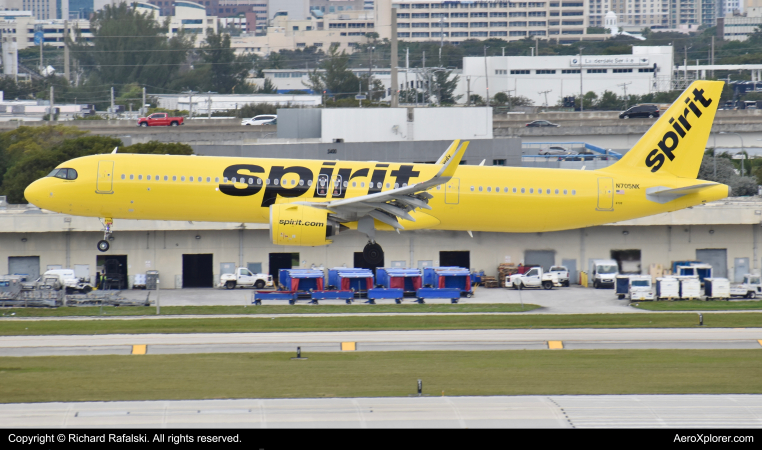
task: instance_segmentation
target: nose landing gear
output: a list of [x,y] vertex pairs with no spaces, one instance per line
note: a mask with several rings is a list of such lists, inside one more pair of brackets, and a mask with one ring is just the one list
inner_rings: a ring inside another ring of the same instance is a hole
[[110,247],[108,240],[112,234],[111,227],[113,224],[113,220],[110,218],[106,218],[105,221],[104,239],[99,241],[97,244],[98,251],[104,252],[108,251]]

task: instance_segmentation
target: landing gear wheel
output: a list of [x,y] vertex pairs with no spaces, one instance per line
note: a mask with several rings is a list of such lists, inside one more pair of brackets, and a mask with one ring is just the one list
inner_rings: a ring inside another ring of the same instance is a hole
[[383,261],[384,255],[382,247],[378,244],[369,242],[363,249],[363,256],[366,262],[372,265],[379,264]]
[[105,240],[100,240],[97,245],[98,250],[102,252],[105,252],[109,250],[110,246],[109,242]]

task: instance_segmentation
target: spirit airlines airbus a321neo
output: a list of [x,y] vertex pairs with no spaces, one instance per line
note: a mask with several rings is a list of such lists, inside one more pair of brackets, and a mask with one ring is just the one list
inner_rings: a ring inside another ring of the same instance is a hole
[[105,218],[105,237],[97,247],[107,252],[114,219],[135,219],[269,223],[273,244],[307,246],[326,245],[346,229],[356,229],[370,238],[363,254],[370,264],[382,258],[381,248],[375,242],[375,230],[405,230],[428,229],[496,232],[541,232],[586,227],[672,211],[728,197],[729,186],[696,179],[722,90],[723,82],[695,81],[622,159],[607,168],[594,171],[459,165],[469,143],[456,140],[435,164],[423,164],[187,156],[120,154],[116,152],[78,158],[63,163],[48,176],[32,183],[25,191],[26,200],[41,208],[66,214]]

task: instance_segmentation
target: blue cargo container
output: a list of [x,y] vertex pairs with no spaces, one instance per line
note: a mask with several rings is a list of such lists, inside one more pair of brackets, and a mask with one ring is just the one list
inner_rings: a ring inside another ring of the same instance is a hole
[[423,275],[423,281],[424,285],[428,285],[434,288],[455,288],[460,289],[461,293],[471,298],[473,291],[470,280],[470,273],[468,269],[457,267],[425,267]]
[[386,288],[402,289],[405,295],[415,295],[415,292],[422,287],[422,274],[420,269],[400,268],[377,268],[376,285],[380,285]]
[[279,272],[279,290],[283,291],[304,292],[308,292],[312,290],[323,290],[323,271],[314,269],[281,269]]
[[357,293],[367,293],[368,289],[374,288],[374,276],[372,271],[368,269],[354,268],[346,268],[340,267],[331,269],[328,272],[327,285],[332,286],[343,291],[353,290]]

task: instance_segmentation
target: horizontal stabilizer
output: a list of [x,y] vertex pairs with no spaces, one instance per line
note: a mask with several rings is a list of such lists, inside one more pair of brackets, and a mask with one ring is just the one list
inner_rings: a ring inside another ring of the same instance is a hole
[[646,191],[646,195],[647,199],[654,202],[663,204],[689,194],[695,193],[703,189],[718,185],[718,183],[704,183],[678,188],[671,188],[660,186],[649,188]]

